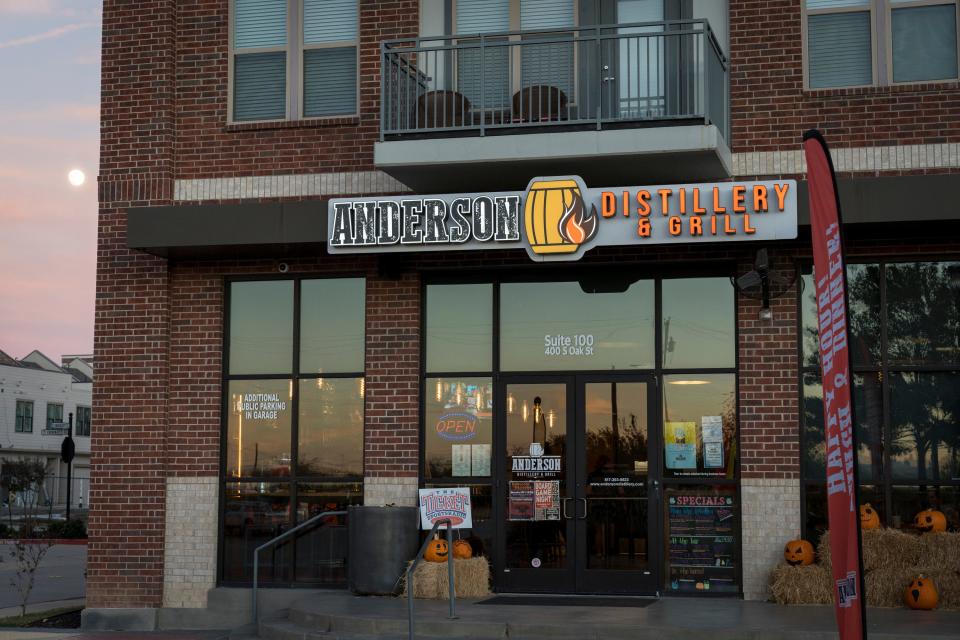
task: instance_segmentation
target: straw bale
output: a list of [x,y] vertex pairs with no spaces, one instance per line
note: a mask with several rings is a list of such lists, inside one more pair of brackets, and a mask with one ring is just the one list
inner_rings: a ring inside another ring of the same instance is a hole
[[960,571],[960,533],[943,532],[941,533],[925,533],[920,536],[918,542],[920,550],[918,564],[927,567],[933,567],[944,570]]
[[947,610],[960,610],[960,574],[954,571],[932,568],[897,568],[879,569],[867,572],[865,577],[867,601],[869,606],[880,607],[904,607],[904,591],[913,579],[920,574],[932,579],[938,592],[939,600],[938,609]]
[[[414,598],[425,599],[435,599],[439,598],[439,592],[438,583],[441,567],[444,574],[446,573],[446,563],[421,562],[421,564],[414,570],[413,574]],[[405,581],[402,595],[407,596],[407,585]],[[412,564],[412,560],[408,565]]]
[[829,604],[833,602],[832,578],[828,569],[818,565],[798,566],[794,567],[786,564],[780,564],[771,571],[769,582],[771,594],[776,602],[780,604]]
[[[862,530],[864,572],[882,569],[906,568],[917,566],[920,550],[918,536],[891,528]],[[828,531],[823,534],[817,547],[818,563],[829,570],[831,566],[830,548],[830,536]]]
[[[461,598],[480,598],[490,594],[490,570],[488,560],[483,557],[466,559],[454,559],[456,597]],[[447,563],[422,562],[413,573],[414,598],[448,600],[449,588]],[[403,596],[407,595],[407,588],[404,584]]]
[[[488,560],[484,557],[476,557],[467,559],[454,559],[454,565],[456,598],[481,598],[490,595],[490,569]],[[449,586],[448,575],[445,565],[440,565],[444,569],[438,577],[437,585],[439,598],[445,600],[449,598]]]

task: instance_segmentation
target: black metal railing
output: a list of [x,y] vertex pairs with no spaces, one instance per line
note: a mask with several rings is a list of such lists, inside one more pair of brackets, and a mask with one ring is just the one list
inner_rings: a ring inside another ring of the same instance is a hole
[[728,62],[706,19],[573,27],[559,30],[502,32],[394,40],[382,42],[381,89],[381,137],[463,131],[482,135],[494,129],[573,125],[603,127],[615,123],[661,121],[700,121],[715,124],[729,140]]
[[449,518],[436,521],[417,553],[414,560],[407,569],[405,576],[405,582],[407,593],[408,615],[408,640],[415,640],[414,623],[415,619],[414,612],[414,592],[413,577],[415,569],[423,558],[424,553],[440,526],[445,525],[448,551],[447,562],[449,590],[449,619],[456,619],[455,610],[455,577],[453,551],[452,522]]
[[258,593],[259,559],[260,553],[264,550],[274,546],[309,528],[324,524],[323,519],[333,516],[348,516],[348,511],[324,511],[275,537],[255,548],[253,555],[252,609],[252,620],[255,625],[258,621]]

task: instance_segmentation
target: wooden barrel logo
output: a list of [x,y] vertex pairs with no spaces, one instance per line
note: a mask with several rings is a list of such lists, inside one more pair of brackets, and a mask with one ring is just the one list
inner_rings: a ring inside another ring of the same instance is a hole
[[524,219],[527,238],[534,253],[539,254],[557,254],[574,252],[582,245],[594,237],[597,231],[598,214],[594,205],[588,213],[585,208],[579,184],[574,179],[548,179],[533,181],[528,188],[525,204]]

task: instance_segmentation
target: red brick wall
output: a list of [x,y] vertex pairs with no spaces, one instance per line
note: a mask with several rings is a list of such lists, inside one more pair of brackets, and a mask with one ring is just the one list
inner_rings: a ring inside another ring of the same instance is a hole
[[92,463],[87,574],[87,607],[134,607],[159,606],[162,588],[166,438],[170,296],[166,260],[126,250],[126,208],[170,203],[172,191],[173,167],[173,55],[175,0],[158,0],[133,4],[107,0],[103,6],[102,107],[96,317],[94,347],[97,369],[93,395]]
[[178,3],[177,83],[177,178],[186,178],[368,170],[373,168],[373,144],[379,134],[380,41],[415,36],[419,28],[419,4],[417,0],[360,0],[360,117],[308,120],[301,123],[227,125],[228,77],[228,0],[187,0]]
[[733,152],[797,149],[803,132],[812,127],[818,127],[834,147],[876,146],[952,142],[960,141],[960,87],[957,82],[916,84],[859,89],[804,90],[801,3],[806,0],[730,0],[730,80]]

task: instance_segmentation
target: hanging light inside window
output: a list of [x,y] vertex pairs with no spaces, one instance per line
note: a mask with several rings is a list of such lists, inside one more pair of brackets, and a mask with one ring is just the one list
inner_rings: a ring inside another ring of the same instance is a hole
[[509,414],[513,414],[515,407],[515,398],[512,394],[508,394],[507,403],[507,409]]
[[547,414],[547,422],[550,429],[553,429],[555,420],[555,411],[551,409]]
[[526,422],[528,418],[529,414],[529,409],[528,405],[526,401],[524,401],[522,407],[522,418],[523,422]]
[[358,382],[359,384],[359,396],[362,398],[366,397],[365,396],[365,378],[361,377]]
[[438,379],[436,383],[436,394],[435,392],[436,401],[439,402],[442,400],[443,384],[442,379]]

